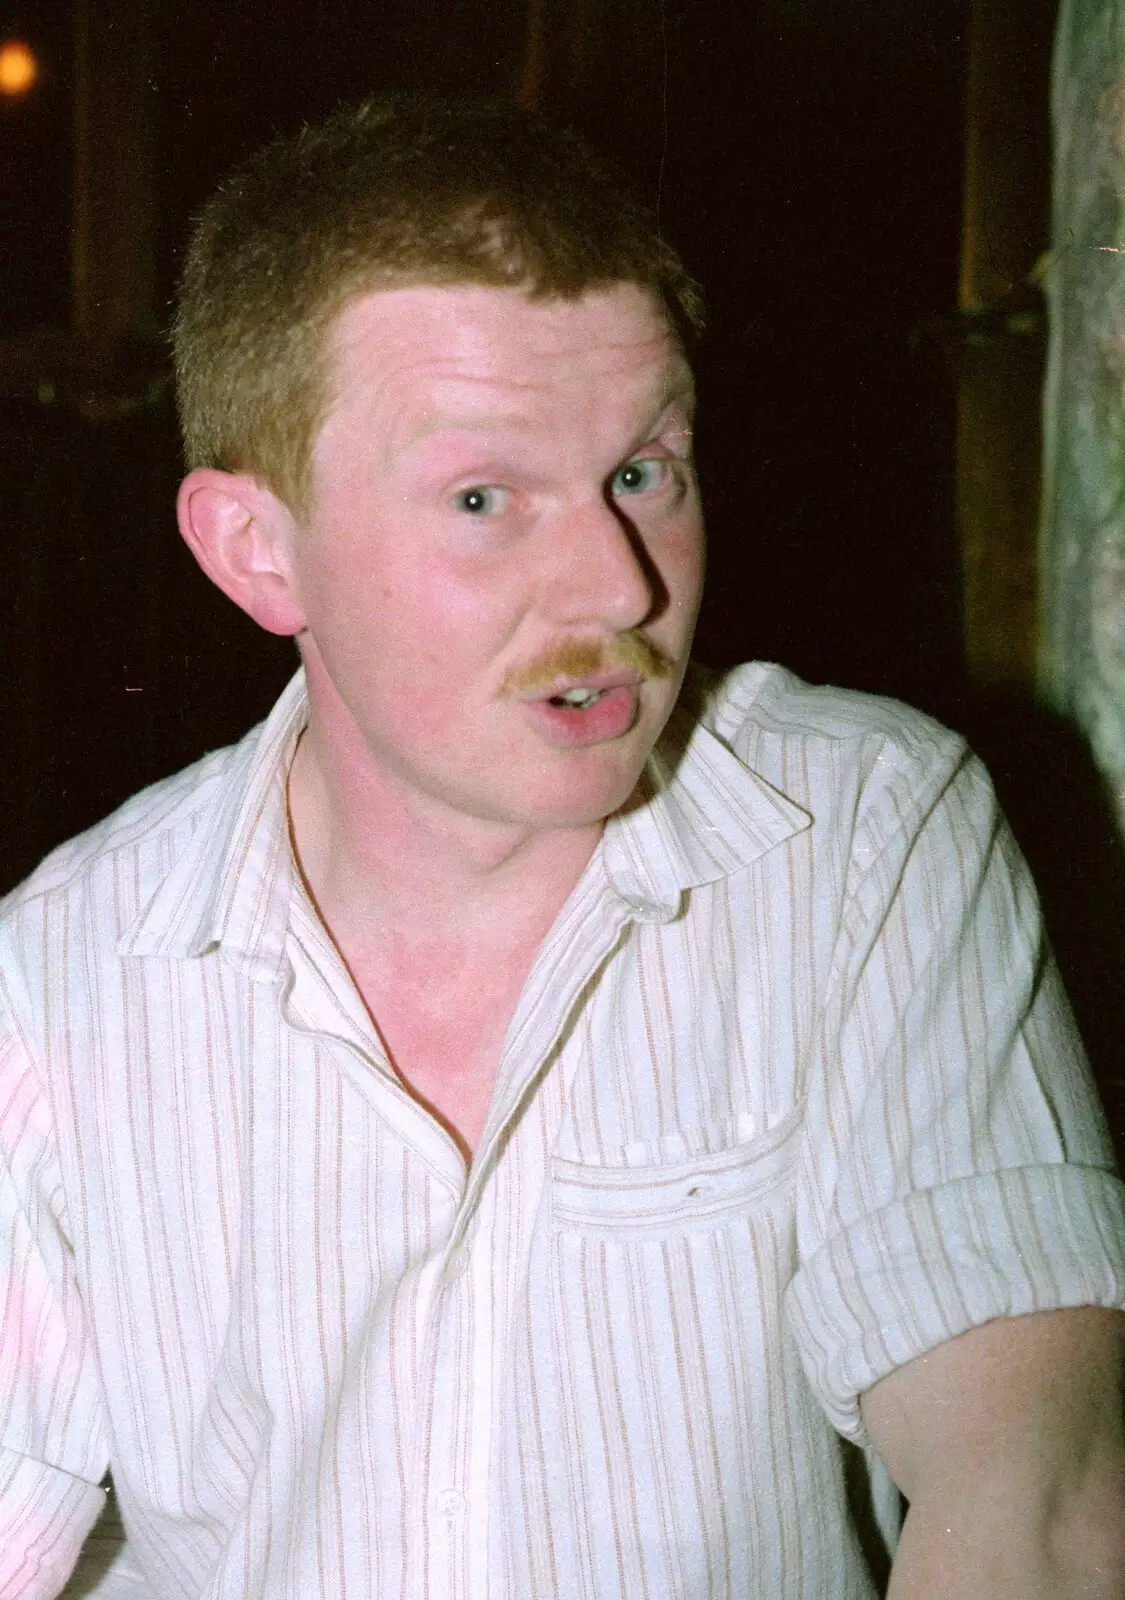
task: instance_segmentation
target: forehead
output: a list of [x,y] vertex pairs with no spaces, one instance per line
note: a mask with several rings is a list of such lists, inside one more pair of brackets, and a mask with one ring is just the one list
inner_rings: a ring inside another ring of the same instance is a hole
[[629,283],[588,292],[574,299],[531,299],[521,290],[471,286],[418,286],[373,292],[350,303],[338,317],[330,338],[329,365],[332,409],[396,409],[415,401],[447,401],[459,408],[534,407],[557,400],[611,405],[618,397],[664,389],[687,395],[691,385],[690,369],[662,308],[649,292]]

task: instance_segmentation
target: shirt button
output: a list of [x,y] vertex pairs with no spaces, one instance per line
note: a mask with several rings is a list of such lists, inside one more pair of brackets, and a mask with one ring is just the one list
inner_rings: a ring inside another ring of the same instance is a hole
[[455,1282],[463,1276],[469,1266],[469,1254],[465,1248],[459,1247],[448,1256],[446,1268],[446,1278],[448,1282]]
[[644,922],[656,922],[664,919],[664,908],[656,903],[643,899],[634,900],[634,909],[638,919]]
[[630,906],[637,918],[642,921],[651,922],[665,919],[667,914],[665,907],[649,898],[639,880],[631,875],[623,875],[615,880],[615,886],[618,892]]
[[463,1514],[466,1504],[465,1496],[457,1490],[447,1489],[437,1493],[434,1502],[436,1512],[450,1522],[457,1519]]

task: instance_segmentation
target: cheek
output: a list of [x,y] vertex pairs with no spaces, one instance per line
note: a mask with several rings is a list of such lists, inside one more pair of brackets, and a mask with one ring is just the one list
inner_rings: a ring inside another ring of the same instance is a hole
[[664,543],[661,573],[676,611],[692,613],[697,605],[702,587],[705,567],[705,541],[702,520],[697,511],[690,516],[686,516]]
[[[370,684],[383,683],[404,701],[413,679],[427,681],[430,693],[454,695],[458,684],[462,691],[506,648],[526,608],[530,579],[525,562],[488,558],[451,548],[448,532],[407,511],[356,505],[343,490],[324,502],[324,518],[315,541],[309,542],[299,580],[308,626],[322,652]],[[418,703],[424,698],[420,689],[411,696]]]
[[436,662],[459,660],[465,664],[486,665],[498,650],[503,649],[527,606],[532,579],[521,563],[499,563],[460,558],[443,550],[422,553],[394,577],[392,601],[400,628],[416,636],[420,651]]
[[311,628],[326,658],[381,709],[376,713],[385,724],[405,724],[422,739],[448,728],[459,706],[492,681],[496,664],[517,629],[521,613],[518,596],[494,574],[464,572],[453,562],[422,556],[391,564],[384,560],[364,571],[347,562],[333,581],[321,584]]

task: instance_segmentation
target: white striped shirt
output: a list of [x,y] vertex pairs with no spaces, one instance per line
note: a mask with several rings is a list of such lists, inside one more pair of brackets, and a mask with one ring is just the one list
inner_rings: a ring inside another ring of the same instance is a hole
[[779,668],[750,665],[718,681],[694,675],[631,805],[614,819],[536,958],[506,1038],[488,1122],[469,1173],[447,1133],[404,1091],[294,869],[286,832],[285,775],[306,711],[299,677],[260,730],[150,791],[47,860],[0,914],[0,1597],[57,1595],[105,1498],[98,1484],[111,1468],[138,1578],[119,1592],[172,1599],[609,1600],[854,1600],[875,1594],[848,1505],[843,1438],[864,1444],[857,1397],[894,1367],[983,1320],[1057,1306],[1125,1303],[1125,1205],[1066,1005],[1044,946],[1034,894],[981,770],[954,736],[895,704],[803,685]]

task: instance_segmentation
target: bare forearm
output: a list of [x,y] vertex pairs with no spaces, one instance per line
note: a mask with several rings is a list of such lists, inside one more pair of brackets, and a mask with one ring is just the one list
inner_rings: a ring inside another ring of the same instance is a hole
[[897,1369],[866,1393],[860,1405],[869,1431],[892,1476],[911,1502],[887,1600],[1099,1600],[1125,1600],[1125,1435],[1122,1374],[1125,1370],[1125,1321],[1117,1311],[1081,1307],[986,1323]]
[[886,1600],[1125,1600],[1125,1504],[1106,1502],[1101,1519],[1084,1514],[1072,1524],[1051,1528],[1029,1526],[1025,1507],[965,1507],[950,1510],[944,1515],[927,1513],[919,1506],[907,1516]]

